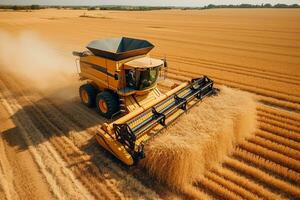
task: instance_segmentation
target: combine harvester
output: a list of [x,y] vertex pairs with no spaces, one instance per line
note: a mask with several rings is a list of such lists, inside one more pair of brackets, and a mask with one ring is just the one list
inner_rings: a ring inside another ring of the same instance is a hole
[[167,64],[166,60],[150,58],[148,54],[154,47],[149,41],[123,37],[92,41],[86,48],[90,51],[78,52],[73,52],[74,55],[79,57],[80,67],[80,79],[87,82],[79,88],[82,103],[89,107],[97,106],[99,113],[106,118],[111,118],[117,115],[122,116],[110,124],[104,123],[95,136],[99,144],[110,152],[127,165],[132,165],[145,157],[144,148],[144,144],[156,135],[199,101],[208,96],[215,94],[217,90],[213,87],[213,81],[206,76],[183,83],[165,93],[161,93],[157,87],[157,83],[160,77],[162,77]]

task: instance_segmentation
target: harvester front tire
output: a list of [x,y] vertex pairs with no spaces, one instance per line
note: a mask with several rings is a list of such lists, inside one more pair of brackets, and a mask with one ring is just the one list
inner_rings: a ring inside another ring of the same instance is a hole
[[118,95],[112,92],[108,91],[103,91],[98,94],[96,98],[96,103],[98,111],[102,116],[109,119],[110,118],[116,113],[120,110],[119,100]]
[[80,99],[81,97],[81,102],[88,107],[90,107],[90,108],[95,106],[97,90],[96,89],[92,84],[83,84],[85,85],[81,85],[79,89]]

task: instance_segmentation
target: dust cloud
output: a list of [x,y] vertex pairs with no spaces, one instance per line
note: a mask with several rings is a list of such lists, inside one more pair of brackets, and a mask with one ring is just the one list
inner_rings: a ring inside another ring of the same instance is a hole
[[32,32],[27,32],[25,31],[18,34],[11,34],[0,30],[0,64],[1,74],[4,75],[17,77],[19,80],[23,80],[26,84],[32,88],[41,90],[45,92],[53,93],[55,91],[60,91],[65,97],[70,95],[74,92],[64,88],[70,88],[77,80],[75,63],[71,56],[67,58],[61,54],[58,49],[55,49],[52,45],[41,39],[40,36]]
[[140,163],[145,169],[158,180],[164,182],[175,189],[180,189],[184,190],[199,179],[205,171],[210,169],[223,161],[225,157],[233,151],[235,145],[251,135],[254,131],[256,127],[256,103],[251,94],[231,89],[223,86],[219,95],[215,97],[208,98],[191,109],[188,114],[178,119],[177,123],[172,126],[155,138],[145,147],[146,151],[146,158]]

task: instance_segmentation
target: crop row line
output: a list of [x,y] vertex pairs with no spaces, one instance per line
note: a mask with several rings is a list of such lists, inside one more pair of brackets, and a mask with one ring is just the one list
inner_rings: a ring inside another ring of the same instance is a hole
[[225,162],[226,165],[250,176],[255,178],[264,183],[267,185],[275,187],[280,190],[285,192],[290,195],[295,196],[300,196],[300,192],[299,188],[293,185],[286,182],[273,177],[265,172],[254,167],[247,165],[244,163],[240,161],[236,160],[232,158],[227,158]]

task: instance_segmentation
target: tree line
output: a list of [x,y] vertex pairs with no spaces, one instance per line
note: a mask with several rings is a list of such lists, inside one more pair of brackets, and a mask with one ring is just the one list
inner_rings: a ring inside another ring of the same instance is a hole
[[218,5],[210,4],[206,6],[202,7],[202,9],[206,9],[221,8],[300,8],[300,6],[297,4],[293,4],[289,5],[285,4],[275,4],[273,5],[269,3],[265,3],[267,4],[261,4],[257,5],[249,4],[231,5]]
[[211,4],[201,7],[187,7],[165,6],[120,6],[116,5],[94,6],[63,6],[55,5],[51,6],[39,5],[0,5],[0,9],[19,10],[36,10],[48,8],[65,9],[70,9],[91,10],[116,10],[137,11],[141,11],[160,10],[173,9],[192,10],[190,9],[197,10],[207,9],[228,8],[300,8],[300,5],[296,4],[289,4],[291,5],[283,4],[276,4],[272,5],[272,4],[267,3],[265,4],[255,5],[251,4],[229,5],[217,5]]

